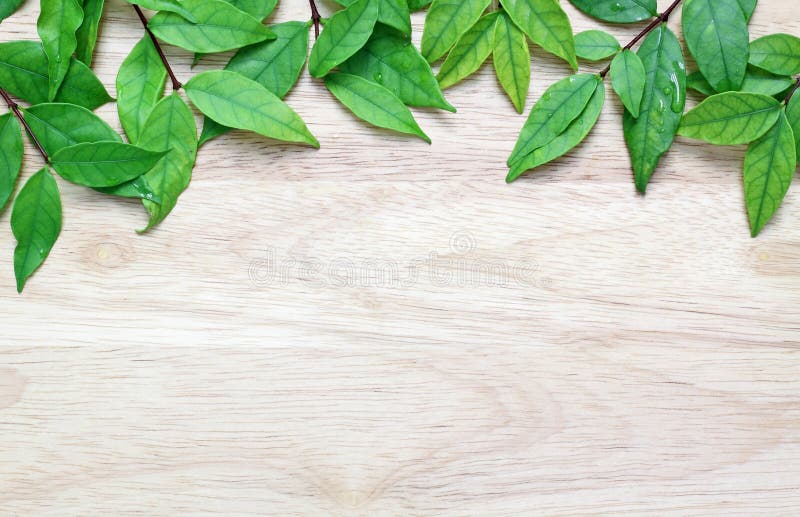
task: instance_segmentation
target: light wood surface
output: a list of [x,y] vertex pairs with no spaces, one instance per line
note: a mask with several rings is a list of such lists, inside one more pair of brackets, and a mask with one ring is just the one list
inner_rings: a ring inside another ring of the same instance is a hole
[[[660,167],[645,198],[635,193],[620,127],[621,105],[611,94],[599,125],[579,150],[508,187],[503,165],[522,124],[486,65],[477,76],[447,92],[459,114],[415,110],[434,145],[373,129],[353,118],[307,74],[287,99],[323,144],[320,151],[280,144],[238,132],[203,147],[191,187],[167,222],[145,237],[133,232],[147,221],[142,208],[63,183],[65,230],[47,263],[31,280],[23,296],[14,293],[8,211],[1,217],[0,290],[0,515],[400,515],[620,515],[800,515],[800,193],[795,185],[778,217],[756,241],[748,236],[741,181],[742,148],[712,147],[680,139]],[[95,69],[113,94],[116,68],[143,32],[131,9],[120,0],[109,0]],[[763,0],[752,23],[752,38],[777,31],[800,35],[800,15],[793,0]],[[530,106],[547,86],[569,71],[536,48]],[[34,38],[38,2],[32,2],[0,26],[1,39]],[[305,0],[283,0],[274,20],[308,18]],[[182,79],[190,77],[190,54],[169,47],[168,55]],[[566,5],[577,32],[599,25]],[[602,26],[627,42],[639,27]],[[40,167],[40,159],[27,148],[25,175]],[[119,128],[113,103],[98,111]],[[228,56],[214,56],[198,68],[220,67]]]

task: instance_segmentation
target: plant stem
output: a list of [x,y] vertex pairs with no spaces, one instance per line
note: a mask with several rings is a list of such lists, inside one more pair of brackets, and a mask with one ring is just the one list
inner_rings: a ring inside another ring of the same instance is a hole
[[800,78],[799,76],[796,80],[794,85],[786,97],[785,97],[784,102],[787,106],[791,100],[793,96],[800,88]]
[[13,101],[13,100],[6,91],[0,88],[0,96],[6,103],[25,130],[30,137],[34,145],[46,163],[50,164],[50,158],[33,132],[21,112],[17,103]]
[[[629,50],[654,29],[663,23],[667,22],[671,14],[678,6],[682,0],[674,0],[672,4],[649,24],[632,40],[621,50]],[[600,77],[605,77],[610,70],[610,64],[599,73]]]
[[173,89],[175,91],[180,90],[182,86],[181,82],[176,78],[160,45],[160,44],[155,36],[149,28],[147,19],[139,6],[134,4],[133,6],[146,32],[153,43],[164,66],[171,80]]
[[315,30],[315,38],[318,38],[320,34],[320,26],[321,16],[318,10],[315,0],[309,0],[309,3],[311,11],[311,18],[313,22]]

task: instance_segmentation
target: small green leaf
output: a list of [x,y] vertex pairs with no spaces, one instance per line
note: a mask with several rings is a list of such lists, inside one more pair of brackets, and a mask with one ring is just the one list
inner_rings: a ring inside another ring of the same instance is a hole
[[787,34],[773,34],[756,39],[750,43],[750,63],[760,68],[779,75],[794,75],[800,73],[800,38]]
[[41,9],[37,24],[38,33],[43,43],[43,47],[48,59],[48,100],[54,100],[70,66],[70,59],[77,47],[76,32],[83,20],[83,12],[82,5],[76,0],[40,0]]
[[494,53],[494,66],[496,75],[501,85],[510,98],[518,113],[523,113],[530,84],[530,52],[526,36],[511,20],[503,11],[498,18],[495,34]]
[[492,0],[433,0],[426,16],[421,46],[423,55],[429,63],[435,62],[450,50],[464,33],[475,24],[489,5]]
[[129,4],[136,5],[151,10],[169,12],[178,14],[190,21],[195,22],[197,21],[191,11],[183,6],[182,0],[127,0]]
[[773,98],[762,94],[735,92],[727,92],[709,97],[693,109],[684,115],[678,134],[720,145],[735,145],[749,143],[759,138],[774,125],[779,116],[781,104]]
[[29,178],[19,193],[14,204],[11,217],[11,227],[17,242],[14,254],[14,266],[18,293],[22,292],[27,280],[44,261],[48,256],[60,233],[62,225],[62,208],[57,183],[46,166]]
[[508,174],[506,181],[509,183],[515,180],[525,172],[540,166],[564,155],[582,142],[595,125],[601,113],[605,98],[605,88],[602,82],[598,82],[595,91],[585,109],[575,120],[571,122],[567,129],[553,140],[544,146],[537,149],[515,162]]
[[76,33],[77,44],[76,53],[77,59],[89,66],[91,66],[93,55],[97,40],[102,13],[104,5],[104,0],[83,0],[83,10],[84,16],[81,24]]
[[792,127],[796,143],[796,145],[798,160],[800,160],[800,93],[796,92],[789,101],[786,110],[787,119]]
[[13,194],[17,178],[21,169],[23,154],[23,144],[21,134],[20,126],[16,118],[10,112],[0,116],[0,150],[3,150],[0,154],[0,214]]
[[5,19],[14,13],[22,4],[26,0],[2,0],[0,3],[0,21]]
[[119,69],[116,81],[117,89],[117,108],[121,124],[130,142],[136,144],[144,124],[152,109],[162,96],[167,75],[166,70],[150,37],[144,36],[134,47],[130,53],[125,59]]
[[348,7],[334,14],[325,25],[324,29],[316,41],[310,54],[308,67],[311,75],[315,77],[321,77],[325,75],[335,67],[353,55],[366,44],[376,24],[378,15],[378,3],[373,0],[359,0]]
[[278,97],[260,84],[237,73],[224,70],[204,72],[194,77],[185,85],[186,93],[193,104],[208,117],[223,125],[253,131],[268,137],[290,142],[306,143],[319,148],[319,143],[309,131],[300,117]]
[[61,149],[81,143],[85,143],[105,141],[122,142],[121,138],[106,122],[89,110],[76,105],[57,103],[45,103],[30,107],[24,110],[24,118],[48,155],[53,155]]
[[796,145],[793,130],[784,114],[780,111],[777,121],[762,137],[750,144],[745,156],[744,167],[744,182],[745,198],[752,236],[757,236],[779,208],[792,181],[797,164]]
[[151,152],[133,145],[116,142],[98,142],[94,143],[82,143],[60,149],[51,158],[52,164],[56,171],[64,178],[74,183],[90,187],[108,187],[118,185],[132,180],[148,171],[164,156],[164,152]]
[[597,30],[588,30],[575,35],[575,47],[577,56],[582,59],[590,61],[600,61],[608,58],[618,53],[621,49],[621,45],[615,37],[605,31]]
[[756,8],[758,0],[738,0],[738,3],[748,22],[750,20]]
[[574,70],[578,69],[577,57],[575,51],[574,39],[571,25],[567,16],[561,7],[557,0],[504,0],[503,5],[513,21],[525,32],[532,41],[547,51],[567,61]]
[[646,80],[646,73],[644,65],[638,55],[627,49],[616,56],[612,62],[610,70],[612,86],[627,110],[634,118],[638,118],[640,111],[641,102],[644,95]]
[[584,73],[568,77],[556,83],[546,90],[538,102],[534,105],[528,118],[525,123],[512,153],[507,162],[510,167],[538,148],[542,147],[552,141],[567,129],[571,122],[577,118],[584,110],[595,91],[601,79],[597,74]]
[[476,71],[490,55],[493,49],[495,37],[495,29],[497,22],[497,13],[490,13],[477,21],[474,26],[464,33],[449,53],[441,67],[437,76],[440,87],[444,89],[456,84]]
[[657,4],[656,0],[569,0],[573,5],[584,13],[601,20],[616,23],[629,23],[638,22],[653,17],[657,16]]
[[248,14],[257,20],[261,21],[268,17],[274,10],[277,4],[277,0],[224,0],[228,3],[240,10]]
[[430,144],[430,138],[421,130],[410,111],[392,92],[380,85],[369,81],[359,76],[341,73],[333,73],[325,76],[325,84],[332,94],[358,117],[378,127],[389,129],[403,133],[416,135]]
[[190,11],[197,22],[191,22],[180,15],[169,12],[160,12],[151,19],[148,25],[152,32],[161,40],[193,52],[207,53],[227,51],[274,38],[274,34],[258,20],[228,3],[220,0],[182,0],[181,5]]

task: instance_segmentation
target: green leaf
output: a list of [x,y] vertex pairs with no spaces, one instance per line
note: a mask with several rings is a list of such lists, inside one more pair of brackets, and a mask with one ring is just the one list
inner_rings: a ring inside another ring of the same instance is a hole
[[756,8],[758,0],[738,0],[738,3],[745,17],[749,22]]
[[646,75],[645,88],[638,119],[626,110],[623,117],[623,126],[625,138],[630,153],[636,187],[640,192],[644,193],[662,155],[668,151],[672,144],[685,106],[685,87],[686,78],[685,65],[680,45],[676,37],[663,23],[651,32],[645,39],[637,53],[645,67]]
[[415,11],[420,10],[427,6],[431,3],[431,0],[408,0],[407,2],[410,10]]
[[625,107],[634,119],[639,117],[641,104],[644,93],[646,81],[646,73],[644,65],[641,59],[638,55],[631,51],[626,49],[615,57],[611,64],[610,70],[612,86]]
[[522,130],[512,153],[507,162],[510,167],[522,159],[528,154],[552,141],[567,129],[571,123],[583,112],[601,80],[600,76],[596,74],[585,73],[568,77],[556,83],[546,90],[538,102],[534,105]]
[[160,204],[144,199],[144,205],[150,215],[150,219],[145,231],[160,223],[172,211],[180,195],[189,186],[197,150],[197,131],[192,113],[186,104],[176,92],[157,103],[149,116],[140,140],[141,147],[151,151],[162,151],[167,153],[144,177],[160,200]]
[[106,122],[89,110],[76,105],[57,103],[44,103],[24,109],[24,118],[48,155],[53,155],[62,148],[84,143],[105,141],[122,142],[121,138]]
[[787,34],[773,34],[756,39],[750,43],[750,63],[760,68],[779,75],[794,75],[800,73],[800,38]]
[[90,187],[108,187],[118,185],[132,180],[150,170],[162,157],[166,153],[160,152],[152,152],[133,145],[116,142],[96,142],[94,143],[82,143],[60,149],[51,158],[52,164],[56,171],[64,178],[74,183]]
[[[788,89],[794,82],[793,78],[786,76],[775,75],[753,66],[748,66],[744,81],[740,89],[741,92],[758,93],[771,96],[780,94]],[[700,72],[694,72],[687,77],[687,87],[700,93],[707,96],[713,95],[716,93]]]
[[429,63],[435,62],[450,50],[464,33],[475,24],[489,5],[492,0],[433,0],[426,16],[421,46],[423,55]]
[[[0,44],[0,86],[11,94],[32,104],[48,102],[49,85],[48,76],[48,61],[41,44],[31,41],[15,41]],[[72,58],[69,70],[54,101],[80,105],[89,109],[94,109],[112,100],[100,81],[88,67]]]
[[3,150],[0,154],[0,214],[11,197],[21,168],[23,155],[23,144],[21,134],[20,126],[16,118],[10,112],[0,116],[0,150]]
[[493,49],[495,37],[495,29],[497,22],[497,13],[490,13],[477,21],[474,26],[464,33],[449,53],[441,67],[437,76],[440,87],[444,89],[456,84],[476,71],[490,55]]
[[[411,30],[410,9],[406,0],[378,0],[378,21],[399,31],[405,35],[410,36]],[[358,0],[336,0],[336,3],[345,6],[351,5]]]
[[43,43],[43,47],[48,59],[48,76],[49,80],[48,99],[52,101],[55,97],[70,67],[70,59],[77,47],[76,32],[83,20],[83,12],[81,4],[76,0],[40,0],[41,10],[37,23],[38,33]]
[[569,0],[573,5],[584,13],[601,20],[616,23],[631,23],[640,21],[657,16],[657,4],[656,0]]
[[22,4],[26,0],[2,0],[0,3],[0,21],[5,19],[14,13]]
[[744,79],[749,53],[749,37],[747,21],[739,5],[737,0],[686,0],[683,8],[682,21],[683,32],[690,52],[694,57],[701,72],[715,90],[721,92],[739,90]]
[[416,135],[430,144],[430,138],[421,130],[410,111],[392,92],[380,85],[367,80],[359,76],[341,73],[332,73],[325,77],[325,84],[332,94],[358,117],[378,127],[389,129],[403,133]]
[[167,12],[160,12],[151,19],[148,25],[152,32],[161,40],[193,52],[207,53],[227,51],[274,38],[274,34],[257,19],[221,0],[182,0],[182,5],[192,13],[197,23],[191,22],[178,14]]
[[557,0],[504,0],[503,5],[513,21],[525,32],[532,41],[547,51],[567,61],[574,70],[578,69],[573,33],[568,17],[559,4]]
[[683,136],[703,140],[713,144],[724,145],[733,145],[749,143],[759,138],[774,125],[779,115],[781,104],[773,98],[762,94],[735,92],[727,92],[709,97],[693,109],[685,114],[678,133]]
[[410,106],[437,108],[452,112],[457,111],[445,99],[430,66],[408,39],[399,35],[393,31],[383,29],[379,26],[372,37],[362,49],[339,67],[342,72],[360,76],[378,83],[390,90],[406,104]]
[[315,77],[321,77],[325,75],[335,67],[353,55],[365,45],[373,31],[378,18],[378,2],[371,0],[359,0],[350,6],[336,13],[329,19],[311,51],[308,68],[311,75]]
[[590,61],[600,61],[608,58],[618,53],[621,49],[621,45],[615,37],[605,31],[597,30],[588,30],[575,35],[575,47],[577,56],[582,59]]
[[687,75],[687,88],[693,90],[706,96],[714,95],[716,93],[713,88],[704,77],[701,72],[697,71]]
[[143,176],[142,176],[116,186],[108,187],[97,187],[93,190],[109,195],[125,198],[130,198],[146,200],[156,203],[160,203],[161,199],[156,194]]
[[155,11],[161,11],[174,13],[178,14],[192,22],[197,22],[191,11],[183,6],[183,0],[127,0],[129,4],[138,5],[143,8]]
[[261,21],[268,17],[274,10],[277,4],[277,0],[224,0],[228,3],[258,20]]
[[510,98],[518,113],[523,113],[530,84],[530,51],[525,34],[516,26],[503,11],[498,18],[497,25],[495,30],[494,55],[494,66],[496,75],[501,85]]
[[185,86],[186,93],[193,104],[208,117],[223,125],[253,131],[268,137],[290,142],[306,143],[319,148],[319,143],[309,131],[300,117],[278,97],[260,84],[237,73],[222,70],[205,72],[193,77]]
[[97,40],[102,13],[104,5],[104,0],[83,0],[83,10],[84,16],[81,24],[76,33],[77,46],[76,51],[76,58],[88,66],[91,66],[93,55]]
[[508,174],[506,181],[509,183],[515,180],[525,172],[540,166],[564,155],[582,142],[595,125],[601,113],[605,98],[605,88],[602,82],[598,82],[595,91],[585,109],[575,120],[571,122],[567,129],[553,140],[544,146],[539,148],[528,154],[514,164]]
[[17,242],[14,254],[14,266],[18,293],[22,292],[27,280],[44,261],[48,256],[60,233],[62,225],[62,208],[57,183],[46,166],[29,178],[19,193],[14,204],[11,217],[11,227]]
[[783,112],[779,112],[778,120],[764,135],[749,146],[745,156],[744,167],[744,182],[745,198],[752,236],[757,236],[779,208],[792,181],[797,164],[796,145],[793,130]]
[[789,101],[786,110],[786,116],[793,130],[794,136],[795,137],[798,160],[800,160],[800,93],[796,92]]
[[116,81],[117,89],[117,109],[122,126],[131,143],[137,143],[145,122],[151,111],[163,94],[167,73],[155,47],[150,38],[145,35],[134,47],[131,52],[125,59],[119,69]]

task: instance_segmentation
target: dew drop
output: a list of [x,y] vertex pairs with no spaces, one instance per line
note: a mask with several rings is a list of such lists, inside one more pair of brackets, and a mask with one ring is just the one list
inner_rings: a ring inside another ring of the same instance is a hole
[[373,77],[376,82],[381,83],[383,78],[381,73],[377,72],[373,75]]
[[[681,87],[680,81],[678,77],[678,70],[670,74],[670,80],[673,85],[674,92],[671,105],[671,110],[675,113],[681,113],[683,110],[685,104],[684,91]],[[681,65],[679,62],[675,64]]]
[[623,6],[618,1],[611,6],[611,10],[616,13],[619,12],[623,10]]

